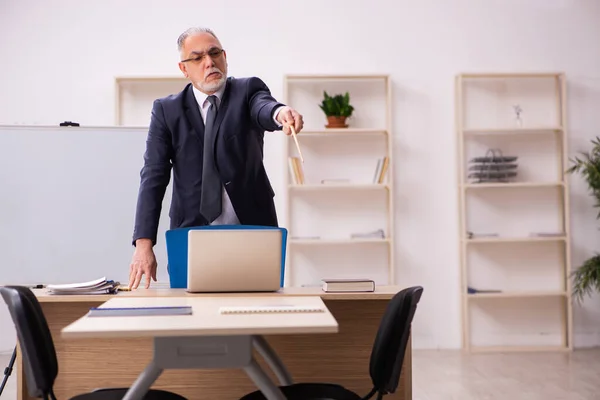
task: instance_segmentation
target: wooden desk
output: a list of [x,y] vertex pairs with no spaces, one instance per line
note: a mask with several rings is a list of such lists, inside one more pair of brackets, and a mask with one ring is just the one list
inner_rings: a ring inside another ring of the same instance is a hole
[[[323,293],[320,288],[285,288],[280,293],[256,294],[262,296],[319,295],[338,322],[340,333],[285,335],[264,336],[283,361],[296,382],[306,381],[339,383],[362,395],[366,394],[372,387],[369,371],[369,360],[372,346],[381,317],[389,299],[403,288],[382,286],[372,293]],[[42,306],[53,336],[59,363],[59,373],[55,386],[56,398],[66,398],[100,387],[129,387],[152,358],[152,338],[135,338],[86,339],[68,340],[61,337],[62,329],[87,313],[90,307],[97,307],[109,299],[122,296],[143,297],[163,297],[214,296],[214,294],[190,294],[181,289],[169,289],[153,284],[152,289],[140,289],[115,295],[54,296],[41,289],[34,291]],[[152,387],[174,391],[188,398],[235,399],[257,389],[242,370],[166,370]],[[412,400],[412,356],[409,342],[397,393],[386,397],[392,399]],[[25,382],[20,351],[17,355],[17,400],[29,399]],[[259,357],[259,361],[275,382],[276,378]],[[241,296],[238,294],[219,294],[219,296]]]
[[[153,339],[153,358],[124,396],[122,400],[141,400],[165,370],[198,369],[208,370],[221,369],[243,370],[268,400],[286,400],[278,385],[291,385],[294,381],[284,363],[266,342],[264,335],[273,335],[338,333],[338,324],[319,296],[269,296],[223,297],[192,296],[186,297],[117,297],[109,300],[97,309],[153,307],[191,307],[192,313],[187,315],[157,316],[136,316],[128,318],[121,316],[84,316],[62,330],[62,336],[67,339],[72,338],[104,339],[109,338],[138,338],[149,337]],[[317,310],[312,312],[227,314],[221,312],[221,307],[275,307],[285,305]],[[281,377],[277,382],[270,378],[254,356],[254,350],[264,353],[262,359],[273,366],[270,371]]]

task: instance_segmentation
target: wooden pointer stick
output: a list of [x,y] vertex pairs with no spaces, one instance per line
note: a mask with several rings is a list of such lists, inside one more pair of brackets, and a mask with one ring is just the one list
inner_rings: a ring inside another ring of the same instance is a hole
[[295,130],[293,125],[290,125],[291,132],[295,142],[300,158],[301,162],[304,163],[304,161],[300,147],[296,134]]

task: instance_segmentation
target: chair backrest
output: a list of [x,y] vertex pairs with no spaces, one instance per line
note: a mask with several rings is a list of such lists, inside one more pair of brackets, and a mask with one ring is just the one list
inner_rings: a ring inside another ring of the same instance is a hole
[[370,398],[377,392],[380,400],[383,395],[396,392],[401,372],[407,345],[411,330],[412,321],[419,301],[423,292],[423,288],[419,286],[413,286],[405,289],[397,293],[389,302],[383,316],[374,341],[370,362],[370,374],[375,388],[364,398]]
[[0,288],[0,293],[7,305],[16,330],[23,362],[29,395],[35,398],[54,399],[53,386],[58,374],[58,363],[55,349],[50,331],[42,309],[35,295],[29,288],[21,286],[5,286]]

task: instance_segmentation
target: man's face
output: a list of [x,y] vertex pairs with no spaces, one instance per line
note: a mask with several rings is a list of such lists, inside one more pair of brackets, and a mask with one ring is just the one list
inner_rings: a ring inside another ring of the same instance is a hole
[[202,33],[189,36],[184,42],[181,53],[181,62],[179,62],[179,67],[186,77],[189,78],[196,88],[205,93],[210,95],[217,91],[224,85],[227,78],[227,69],[226,54],[218,40],[208,33]]

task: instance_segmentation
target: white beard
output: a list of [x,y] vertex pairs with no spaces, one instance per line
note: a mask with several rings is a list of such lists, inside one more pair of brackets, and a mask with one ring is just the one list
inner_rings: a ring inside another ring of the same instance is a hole
[[201,81],[196,82],[197,87],[202,91],[205,92],[215,92],[222,88],[222,87],[226,82],[227,77],[225,73],[222,73],[222,71],[218,71],[223,74],[222,75],[222,76],[218,81],[214,81],[209,83]]

